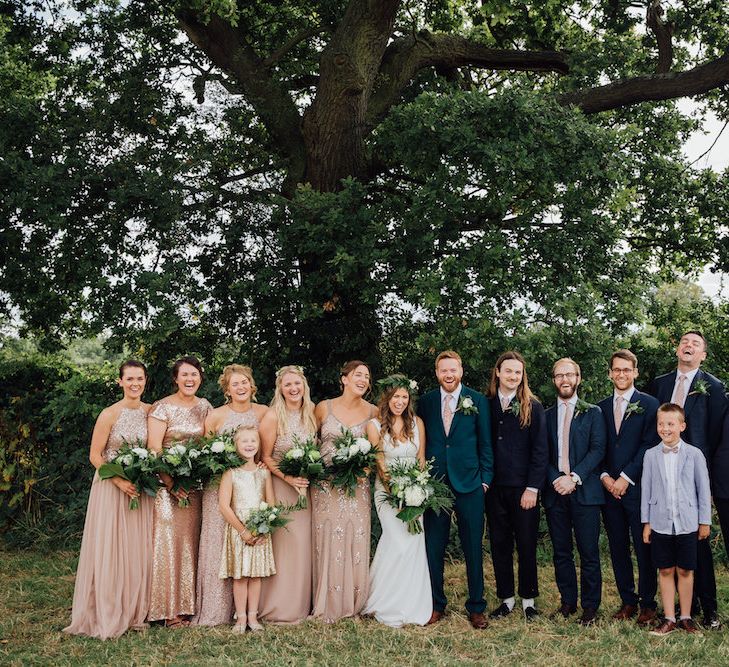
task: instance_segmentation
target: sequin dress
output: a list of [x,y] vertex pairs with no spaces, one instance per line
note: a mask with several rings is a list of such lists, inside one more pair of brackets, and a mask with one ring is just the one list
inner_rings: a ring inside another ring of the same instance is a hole
[[[245,577],[267,577],[276,573],[270,533],[260,543],[253,545],[246,544],[237,531],[230,524],[226,525],[219,575],[221,578],[230,577],[237,579]],[[238,519],[244,524],[250,510],[258,507],[265,498],[265,485],[270,473],[267,469],[246,470],[241,467],[232,470],[232,487],[231,506]]]
[[[221,514],[218,505],[218,496],[219,480],[204,488],[202,503],[202,520],[198,558],[198,566],[196,594],[198,612],[191,620],[193,625],[214,626],[231,622],[233,617],[234,605],[231,580],[219,578],[220,564],[225,532],[227,524]],[[259,423],[254,410],[250,409],[241,413],[229,409],[227,417],[219,430],[220,434],[231,431],[242,425],[251,425],[258,427]]]
[[[163,488],[158,491],[155,501],[152,588],[152,597],[148,619],[153,621],[193,615],[196,610],[196,578],[201,516],[202,494],[198,492],[190,493],[189,507],[179,507],[177,499]],[[168,448],[178,441],[203,435],[206,415],[213,408],[206,399],[201,399],[191,408],[177,406],[171,403],[169,397],[154,403],[149,416],[166,423],[167,427],[163,441],[163,448]]]
[[[312,575],[311,543],[312,539],[311,518],[311,505],[309,501],[307,508],[296,511],[289,515],[291,520],[284,529],[276,531],[272,536],[273,552],[277,568],[277,574],[263,581],[259,608],[259,618],[268,622],[279,623],[296,623],[308,617],[311,609]],[[273,448],[273,458],[278,463],[294,444],[294,436],[304,440],[311,435],[305,428],[299,411],[289,411],[288,416],[288,429],[286,433],[278,434]],[[273,480],[274,491],[277,502],[288,505],[294,505],[298,500],[298,492],[290,485],[274,475]]]
[[[90,492],[75,584],[71,624],[63,631],[103,639],[121,636],[130,627],[143,626],[149,607],[152,564],[152,538],[153,500],[144,494],[139,497],[139,509],[129,510],[129,497],[116,487],[111,480],[101,480],[95,472]],[[144,406],[136,409],[122,408],[117,421],[113,424],[102,456],[106,462],[110,461],[124,443],[147,439],[147,418]]]
[[[407,624],[425,625],[430,618],[433,605],[424,534],[409,534],[406,523],[397,518],[397,510],[384,500],[384,487],[379,477],[375,480],[375,507],[383,530],[370,569],[370,594],[363,613],[373,614],[379,622],[392,627],[400,627]],[[397,461],[416,465],[419,446],[419,433],[415,422],[413,428],[413,439],[406,442],[394,442],[390,434],[386,434],[380,441],[386,467]],[[378,420],[372,421],[380,433],[381,426]]]
[[[341,618],[359,615],[368,598],[369,588],[370,526],[371,499],[369,479],[360,479],[354,497],[348,496],[344,490],[333,488],[326,484],[312,490],[313,588],[313,616],[331,624]],[[323,459],[329,464],[334,450],[333,441],[347,427],[331,412],[331,402],[327,402],[327,416],[321,426],[321,451]],[[356,437],[364,436],[367,420],[348,428]]]

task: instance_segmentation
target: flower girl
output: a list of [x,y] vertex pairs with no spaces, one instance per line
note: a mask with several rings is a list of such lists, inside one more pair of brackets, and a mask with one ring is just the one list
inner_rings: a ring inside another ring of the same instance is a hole
[[260,535],[254,527],[248,528],[245,524],[250,513],[266,505],[273,506],[275,501],[270,471],[257,467],[260,445],[258,430],[253,426],[240,426],[235,435],[236,449],[245,462],[242,466],[226,471],[223,475],[219,490],[219,508],[227,523],[220,568],[220,578],[233,577],[233,593],[237,620],[232,632],[243,633],[248,628],[253,631],[262,630],[263,626],[259,624],[257,617],[262,578],[276,573],[270,533]]

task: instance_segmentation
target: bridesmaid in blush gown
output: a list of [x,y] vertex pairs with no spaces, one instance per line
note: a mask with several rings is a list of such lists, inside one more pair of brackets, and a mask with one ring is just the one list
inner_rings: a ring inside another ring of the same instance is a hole
[[[172,492],[173,480],[168,474],[160,474],[165,486],[159,490],[155,499],[152,588],[149,621],[164,620],[168,628],[189,625],[188,618],[196,613],[196,578],[201,516],[202,493],[193,490],[189,495],[189,507],[179,507],[178,498],[188,496],[184,491]],[[183,441],[203,434],[206,416],[212,407],[206,399],[195,397],[203,378],[202,367],[196,357],[183,357],[174,363],[172,373],[178,392],[154,403],[149,413],[148,426],[148,447],[158,454],[178,441]]]
[[[369,594],[370,506],[371,499],[369,478],[359,480],[354,497],[349,497],[344,490],[332,487],[325,483],[312,490],[313,554],[313,617],[332,623],[342,618],[357,616],[362,611]],[[333,441],[346,429],[358,436],[364,436],[367,422],[375,413],[375,407],[363,399],[370,387],[370,370],[363,361],[349,361],[339,373],[343,392],[339,397],[318,403],[315,414],[320,425],[322,458],[329,464],[334,450]]]
[[[152,559],[151,549],[153,502],[147,495],[139,496],[139,509],[129,510],[129,500],[139,495],[131,482],[118,477],[102,481],[95,472],[90,492],[75,584],[71,624],[65,628],[65,632],[104,639],[118,637],[130,628],[140,629],[146,627],[145,620],[149,608]],[[146,382],[146,368],[139,362],[130,359],[120,366],[118,382],[124,393],[123,399],[101,411],[93,431],[89,459],[96,469],[113,458],[125,442],[146,441],[148,404],[142,403],[141,398]]]
[[[308,383],[300,366],[285,366],[276,373],[276,388],[269,413],[263,418],[260,429],[262,440],[263,459],[273,476],[274,493],[277,501],[287,505],[293,505],[298,501],[300,488],[305,492],[309,485],[308,479],[286,476],[278,468],[278,462],[293,445],[296,438],[303,440],[316,435],[317,426]],[[285,529],[276,531],[272,537],[277,573],[273,576],[263,580],[259,617],[268,622],[279,623],[296,623],[308,617],[311,609],[311,502],[307,508],[295,511],[290,515],[292,519]]]
[[[191,620],[192,625],[213,626],[231,623],[234,611],[232,579],[220,579],[219,574],[226,524],[218,505],[219,479],[210,482],[203,491],[202,506],[202,522],[200,536],[196,592],[197,612]],[[260,421],[269,410],[266,406],[253,404],[257,389],[250,367],[237,364],[232,364],[225,367],[219,379],[219,385],[226,399],[226,403],[209,413],[205,423],[206,433],[222,433],[234,431],[240,426],[249,425],[258,428]]]
[[378,416],[367,425],[368,438],[378,450],[378,476],[375,483],[375,506],[382,528],[382,534],[370,570],[370,592],[364,613],[373,614],[378,621],[393,628],[408,624],[426,625],[432,613],[432,597],[424,534],[410,534],[405,523],[397,518],[397,511],[382,498],[389,487],[388,465],[398,461],[425,468],[425,433],[423,421],[414,414],[411,396],[411,381],[403,375],[393,375],[381,381],[383,392],[378,404]]

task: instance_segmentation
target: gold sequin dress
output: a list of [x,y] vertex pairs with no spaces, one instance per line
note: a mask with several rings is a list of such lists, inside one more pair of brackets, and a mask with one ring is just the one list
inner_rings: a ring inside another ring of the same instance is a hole
[[[130,627],[143,625],[149,608],[152,565],[152,536],[153,500],[144,493],[139,497],[139,509],[129,510],[129,497],[116,487],[111,480],[101,480],[95,472],[90,492],[75,584],[71,624],[65,628],[65,632],[104,639],[121,636]],[[147,417],[144,407],[136,409],[122,408],[117,420],[112,427],[102,455],[106,463],[114,458],[124,443],[147,439]]]
[[[270,534],[265,536],[264,540],[253,546],[246,544],[235,529],[227,523],[219,572],[220,578],[267,577],[276,573],[275,565]],[[239,467],[232,470],[232,489],[231,506],[238,519],[244,524],[250,510],[258,507],[265,498],[265,485],[270,473],[267,469],[257,468],[251,471]]]
[[[220,513],[218,502],[219,481],[215,480],[204,489],[202,503],[202,522],[198,558],[198,566],[196,594],[198,612],[191,620],[193,625],[212,626],[230,623],[233,617],[234,605],[231,579],[221,579],[219,576],[221,557],[227,523]],[[233,431],[242,425],[252,425],[258,427],[259,423],[254,410],[250,409],[241,413],[229,409],[227,417],[219,430],[220,433]]]
[[[158,491],[155,501],[152,589],[151,604],[148,619],[153,621],[193,615],[196,610],[196,577],[200,530],[202,495],[199,491],[190,494],[188,507],[179,507],[177,499],[163,488]],[[204,431],[204,421],[212,407],[206,399],[201,399],[191,408],[177,406],[171,403],[169,397],[155,403],[150,412],[150,417],[165,422],[167,427],[163,441],[163,448],[168,448],[178,441],[202,435]]]
[[[263,582],[259,607],[259,619],[274,623],[296,623],[308,617],[311,609],[312,575],[311,542],[311,503],[309,502],[306,509],[298,510],[289,515],[291,520],[284,529],[278,530],[272,535],[273,553],[278,573]],[[288,428],[286,433],[278,434],[274,445],[273,457],[278,463],[294,444],[294,436],[304,441],[311,435],[303,425],[299,410],[288,412]],[[273,475],[274,493],[277,501],[287,505],[294,505],[298,500],[298,493],[290,484]]]
[[[369,588],[370,532],[371,497],[369,479],[360,479],[354,497],[348,496],[344,490],[335,488],[325,483],[312,489],[313,567],[313,616],[331,624],[341,618],[355,616],[361,612],[368,598]],[[327,402],[327,414],[321,426],[321,454],[326,463],[330,462],[334,450],[333,441],[347,427],[331,412],[331,402]],[[357,437],[364,436],[368,419],[348,429]]]

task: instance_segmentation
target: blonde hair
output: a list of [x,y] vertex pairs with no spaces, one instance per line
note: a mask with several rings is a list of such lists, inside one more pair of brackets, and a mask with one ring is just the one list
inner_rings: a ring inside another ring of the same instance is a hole
[[577,362],[572,359],[573,358],[565,357],[557,360],[553,365],[552,372],[552,376],[554,376],[554,372],[558,365],[565,363],[569,363],[574,367],[577,377],[581,377],[581,371],[580,367]]
[[317,424],[314,412],[315,407],[310,396],[310,388],[301,366],[288,365],[279,369],[276,373],[275,391],[270,406],[276,415],[277,423],[277,434],[283,435],[288,433],[288,413],[285,399],[282,392],[282,379],[287,374],[295,374],[301,378],[304,386],[304,393],[301,406],[299,410],[302,423],[308,433],[313,434],[317,433]]
[[240,435],[246,432],[251,432],[255,433],[259,446],[257,451],[254,456],[254,460],[257,464],[261,458],[261,446],[260,435],[258,431],[258,427],[252,424],[244,424],[235,429],[233,438],[236,445],[236,452],[238,449],[238,439]]
[[257,388],[253,377],[252,370],[249,366],[237,364],[231,364],[224,367],[223,371],[219,378],[218,383],[224,395],[226,404],[230,401],[230,395],[228,391],[231,378],[233,374],[240,374],[244,376],[249,380],[251,387],[251,401],[255,402],[256,398]]

